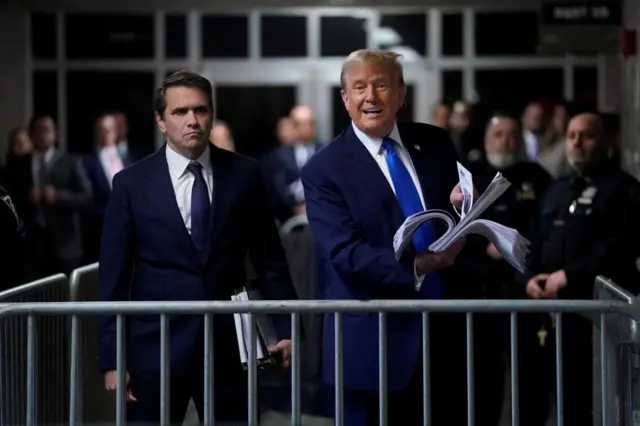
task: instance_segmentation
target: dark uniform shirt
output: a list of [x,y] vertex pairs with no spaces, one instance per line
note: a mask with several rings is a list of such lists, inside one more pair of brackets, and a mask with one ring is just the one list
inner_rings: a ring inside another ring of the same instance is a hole
[[638,292],[639,275],[636,263],[640,255],[639,235],[640,203],[640,183],[611,161],[606,161],[583,175],[573,174],[555,182],[544,195],[536,216],[531,250],[527,263],[527,272],[523,277],[523,284],[538,273],[551,273],[563,269],[567,277],[567,286],[559,292],[558,299],[592,299],[594,282],[597,275],[604,275],[634,293]]
[[[483,161],[471,167],[475,185],[479,193],[483,193],[489,185],[498,171],[512,184],[483,214],[481,218],[491,220],[508,227],[516,229],[523,236],[530,239],[531,227],[539,201],[544,193],[552,182],[551,176],[538,164],[526,162],[520,162],[501,170],[495,168]],[[504,259],[494,260],[486,253],[486,248],[489,243],[485,237],[473,236],[467,242],[474,245],[477,252],[477,260],[475,260],[471,279],[475,283],[483,283],[483,298],[523,297],[523,292],[518,292],[514,279],[514,269]]]

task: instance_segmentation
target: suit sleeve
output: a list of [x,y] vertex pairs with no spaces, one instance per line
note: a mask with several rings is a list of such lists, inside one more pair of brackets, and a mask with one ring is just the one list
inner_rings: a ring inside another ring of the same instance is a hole
[[302,170],[302,180],[305,192],[307,214],[313,234],[322,251],[326,253],[336,271],[348,282],[356,281],[375,285],[401,287],[413,290],[415,285],[414,262],[413,256],[405,256],[398,262],[390,242],[389,247],[380,247],[369,244],[363,239],[354,222],[347,204],[340,190],[325,171],[316,167],[317,160],[307,164]]
[[[250,259],[256,275],[258,286],[264,298],[270,300],[288,300],[297,299],[297,295],[294,289],[285,255],[276,225],[275,220],[270,212],[266,191],[259,167],[256,165],[252,195],[251,212],[251,225],[248,236],[249,240],[248,244]],[[275,326],[280,338],[290,338],[289,315],[274,316]]]
[[[99,300],[108,302],[129,300],[129,294],[133,261],[132,254],[133,239],[132,232],[132,219],[125,178],[122,173],[117,173],[113,180],[113,189],[105,213],[99,265]],[[99,322],[99,366],[101,371],[116,370],[116,351],[117,341],[115,316],[102,316]]]
[[71,159],[69,164],[72,169],[70,179],[66,188],[56,188],[56,199],[55,204],[59,206],[73,207],[77,208],[90,206],[92,202],[93,197],[91,184],[88,178],[83,165],[78,161],[74,159]]

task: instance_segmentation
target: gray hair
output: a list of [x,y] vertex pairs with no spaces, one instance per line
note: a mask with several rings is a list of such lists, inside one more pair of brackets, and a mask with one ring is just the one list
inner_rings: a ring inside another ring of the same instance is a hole
[[398,77],[400,86],[405,86],[403,69],[399,59],[402,55],[392,51],[373,49],[363,49],[352,52],[343,63],[340,76],[341,88],[346,90],[346,75],[351,68],[355,66],[370,65],[382,65],[392,68]]

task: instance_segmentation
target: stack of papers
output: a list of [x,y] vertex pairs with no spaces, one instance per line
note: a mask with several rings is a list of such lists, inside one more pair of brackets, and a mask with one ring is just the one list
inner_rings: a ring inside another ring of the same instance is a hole
[[492,203],[502,195],[511,184],[498,172],[490,185],[474,204],[473,196],[474,192],[472,174],[458,162],[458,167],[461,191],[463,195],[462,207],[459,213],[460,221],[457,225],[452,215],[446,211],[434,209],[417,213],[408,217],[395,234],[393,242],[396,258],[399,259],[411,241],[418,228],[427,221],[435,219],[443,219],[447,225],[447,232],[429,246],[429,250],[433,252],[441,252],[446,250],[456,241],[469,234],[478,234],[483,236],[493,243],[505,260],[520,272],[524,272],[525,259],[528,253],[529,243],[518,231],[495,222],[478,218]]
[[[241,363],[246,370],[248,363],[250,350],[256,350],[256,358],[258,366],[263,367],[276,363],[268,351],[268,345],[274,345],[278,342],[271,319],[267,315],[259,314],[254,314],[257,327],[254,334],[255,338],[255,343],[251,345],[249,339],[251,323],[250,313],[234,313],[234,320],[239,353]],[[255,290],[248,290],[244,288],[231,297],[231,301],[239,301],[260,300],[260,294]]]

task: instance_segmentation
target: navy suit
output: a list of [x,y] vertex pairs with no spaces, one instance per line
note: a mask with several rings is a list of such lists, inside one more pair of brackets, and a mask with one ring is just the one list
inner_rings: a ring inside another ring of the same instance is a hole
[[[416,299],[414,265],[415,251],[410,248],[398,262],[395,258],[392,242],[394,234],[405,218],[393,190],[373,157],[350,126],[311,159],[301,171],[306,198],[308,219],[319,248],[320,272],[323,276],[325,298],[361,300],[380,299]],[[436,127],[417,123],[398,123],[399,133],[418,175],[427,207],[452,211],[448,196],[458,180],[456,164],[457,156],[452,141],[444,131]],[[343,315],[343,369],[345,393],[345,424],[352,426],[371,423],[370,415],[365,421],[358,407],[349,405],[359,403],[350,394],[371,394],[374,390],[373,400],[377,400],[378,378],[378,314],[355,313]],[[387,320],[387,351],[388,390],[393,393],[412,387],[412,394],[421,392],[421,379],[415,380],[420,367],[421,319],[420,314],[389,314]],[[327,314],[324,321],[323,368],[325,382],[334,385],[334,315]],[[444,297],[453,297],[459,278],[456,267],[439,272],[444,284]],[[441,346],[432,356],[432,384],[447,363]],[[447,333],[432,329],[431,347],[446,344]],[[445,398],[445,391],[441,390],[438,396]],[[360,407],[372,413],[371,407]],[[419,398],[417,410],[422,405]]]
[[[82,159],[82,163],[92,187],[93,195],[93,203],[91,208],[82,215],[83,228],[82,232],[85,251],[85,263],[92,263],[98,261],[99,255],[100,240],[102,233],[104,211],[105,211],[111,192],[110,186],[98,153],[94,152],[83,155]],[[121,155],[121,159],[124,167],[128,167],[132,163],[130,159],[127,155]]]
[[[266,299],[291,299],[295,297],[283,251],[273,219],[269,214],[258,163],[237,154],[210,146],[211,162],[214,184],[209,241],[204,259],[199,255],[185,226],[176,201],[166,158],[165,147],[117,174],[113,181],[113,188],[106,211],[100,258],[100,298],[106,301],[132,300],[153,301],[229,300],[235,289],[246,283],[245,260],[248,251],[257,277],[255,284]],[[132,377],[133,392],[139,402],[129,404],[134,413],[147,403],[153,413],[137,413],[132,420],[155,421],[159,406],[157,381],[160,370],[160,317],[135,315],[127,319],[127,367]],[[174,421],[180,421],[192,392],[201,391],[203,358],[202,351],[203,317],[185,315],[172,317],[170,325],[170,368],[172,376],[172,409]],[[246,416],[246,393],[238,393],[237,397],[224,399],[226,390],[246,387],[246,376],[241,370],[232,315],[216,315],[214,322],[215,380],[217,398],[224,398],[217,405],[217,415],[236,404],[236,415]],[[102,371],[116,369],[116,333],[114,317],[104,317],[99,328],[99,363]],[[289,323],[283,318],[275,323],[282,338],[288,337]],[[197,406],[202,397],[201,393],[193,397]]]
[[[292,216],[294,207],[299,204],[289,187],[293,183],[300,179],[300,169],[296,157],[295,146],[280,146],[268,154],[264,161],[265,165],[265,174],[269,182],[269,186],[272,205],[279,220],[285,221]],[[319,143],[315,143],[311,149],[316,152],[322,147]]]

